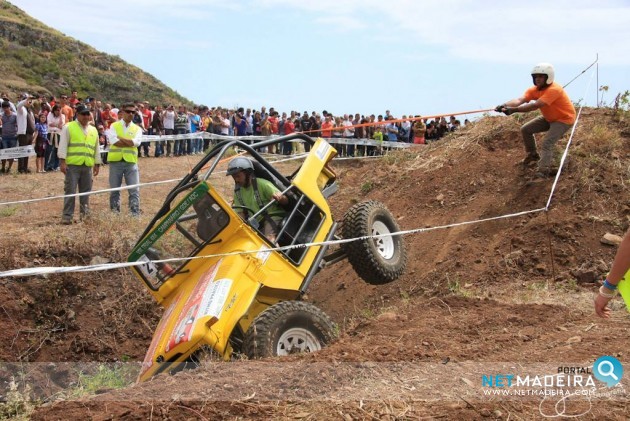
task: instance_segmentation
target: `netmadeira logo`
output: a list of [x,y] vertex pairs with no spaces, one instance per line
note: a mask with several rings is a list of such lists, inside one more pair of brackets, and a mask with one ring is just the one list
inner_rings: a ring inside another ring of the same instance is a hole
[[605,383],[608,387],[612,387],[616,385],[620,382],[623,375],[623,367],[620,361],[611,356],[602,356],[596,360],[592,367],[559,366],[556,374],[530,375],[525,376],[508,373],[482,375],[482,387],[495,389],[524,388],[535,389],[590,388],[595,388],[596,386],[594,378]]

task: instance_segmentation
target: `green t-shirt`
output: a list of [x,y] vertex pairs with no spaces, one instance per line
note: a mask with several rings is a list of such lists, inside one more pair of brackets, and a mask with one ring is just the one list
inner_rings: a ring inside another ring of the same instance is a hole
[[[250,187],[240,187],[240,195],[235,192],[234,199],[234,206],[245,206],[257,213],[261,208],[256,199],[253,186],[250,183]],[[279,191],[270,181],[260,178],[256,178],[257,185],[259,194],[264,206],[272,200],[272,196],[274,193]],[[284,216],[286,211],[275,201],[272,205],[267,208],[267,212],[269,216]],[[240,212],[241,208],[236,210]],[[242,203],[239,198],[242,198]],[[250,218],[252,215],[248,215]]]

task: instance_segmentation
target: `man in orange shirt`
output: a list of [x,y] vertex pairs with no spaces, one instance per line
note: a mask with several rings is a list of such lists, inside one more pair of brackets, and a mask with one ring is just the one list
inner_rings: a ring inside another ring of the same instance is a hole
[[332,133],[333,123],[332,123],[330,115],[327,115],[324,122],[322,123],[321,127],[322,137],[326,138],[330,138],[332,137]]
[[[521,127],[521,131],[527,156],[523,159],[522,164],[526,166],[538,162],[538,171],[535,177],[544,178],[554,175],[552,167],[556,142],[569,130],[575,121],[576,115],[575,109],[567,94],[561,86],[554,82],[555,71],[552,65],[548,63],[538,63],[531,71],[534,86],[526,90],[522,97],[511,100],[496,107],[495,111],[504,113],[508,115],[518,112],[528,112],[540,109],[542,115],[528,122]],[[543,140],[541,156],[538,155],[534,133],[547,132]]]
[[62,95],[60,98],[60,104],[61,112],[65,117],[66,124],[74,120],[74,111],[72,107],[68,105],[68,99],[67,95]]

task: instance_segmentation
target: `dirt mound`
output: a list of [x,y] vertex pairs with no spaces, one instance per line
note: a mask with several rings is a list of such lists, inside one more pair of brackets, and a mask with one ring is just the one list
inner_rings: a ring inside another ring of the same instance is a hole
[[[173,376],[162,375],[148,383],[82,400],[67,400],[37,409],[34,419],[80,417],[142,419],[154,417],[179,419],[190,418],[410,418],[430,416],[471,419],[539,416],[541,407],[554,413],[551,402],[482,399],[480,379],[485,367],[497,362],[520,364],[546,363],[555,367],[571,363],[588,366],[600,355],[624,356],[630,320],[618,310],[612,323],[594,318],[591,301],[598,280],[608,270],[615,248],[599,243],[606,232],[622,235],[630,224],[630,200],[626,190],[630,177],[630,147],[627,125],[605,110],[586,109],[582,116],[548,212],[540,211],[547,203],[552,181],[530,183],[532,172],[515,164],[524,156],[517,117],[487,117],[437,143],[390,154],[380,159],[336,162],[341,189],[331,202],[337,220],[355,203],[372,199],[386,203],[403,230],[436,227],[534,210],[519,216],[440,229],[404,236],[409,253],[408,271],[396,282],[378,286],[364,284],[346,262],[324,269],[313,282],[307,298],[332,316],[341,328],[340,340],[320,353],[252,366],[248,363],[218,364]],[[1,354],[5,361],[140,361],[160,314],[142,288],[125,270],[86,275],[78,273],[2,281],[2,320],[4,326]],[[121,261],[146,222],[141,222],[112,237],[104,213],[85,223],[91,234],[75,239],[58,226],[25,220],[26,213],[41,221],[50,209],[32,204],[3,217],[11,237],[21,239],[17,248],[6,236],[0,255],[0,270],[25,266],[86,264],[95,253],[110,261]],[[624,417],[628,401],[624,399],[574,402],[572,415],[587,411],[598,418]],[[140,161],[144,179],[165,179],[185,170],[179,160],[161,160],[159,169],[152,160]],[[147,215],[156,210],[166,188],[153,192],[143,206]],[[447,373],[449,386],[436,386],[435,370]],[[224,390],[243,391],[230,398],[217,398]],[[370,363],[369,375],[352,365]],[[93,204],[106,206],[106,197]],[[481,366],[463,368],[468,361]],[[415,373],[418,366],[432,369]]]

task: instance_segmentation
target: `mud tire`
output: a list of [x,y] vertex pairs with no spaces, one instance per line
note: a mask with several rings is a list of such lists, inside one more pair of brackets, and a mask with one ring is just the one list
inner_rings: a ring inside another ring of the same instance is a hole
[[[406,268],[407,260],[406,250],[402,236],[393,236],[380,238],[359,240],[343,244],[342,247],[356,273],[367,283],[377,285],[389,283],[399,278]],[[356,204],[348,210],[344,216],[341,231],[342,238],[353,238],[401,231],[394,217],[382,203],[373,200]]]
[[284,301],[270,307],[258,315],[247,331],[244,338],[243,351],[248,358],[253,359],[288,355],[293,353],[318,351],[333,341],[336,337],[336,326],[324,312],[310,303],[299,301]]

